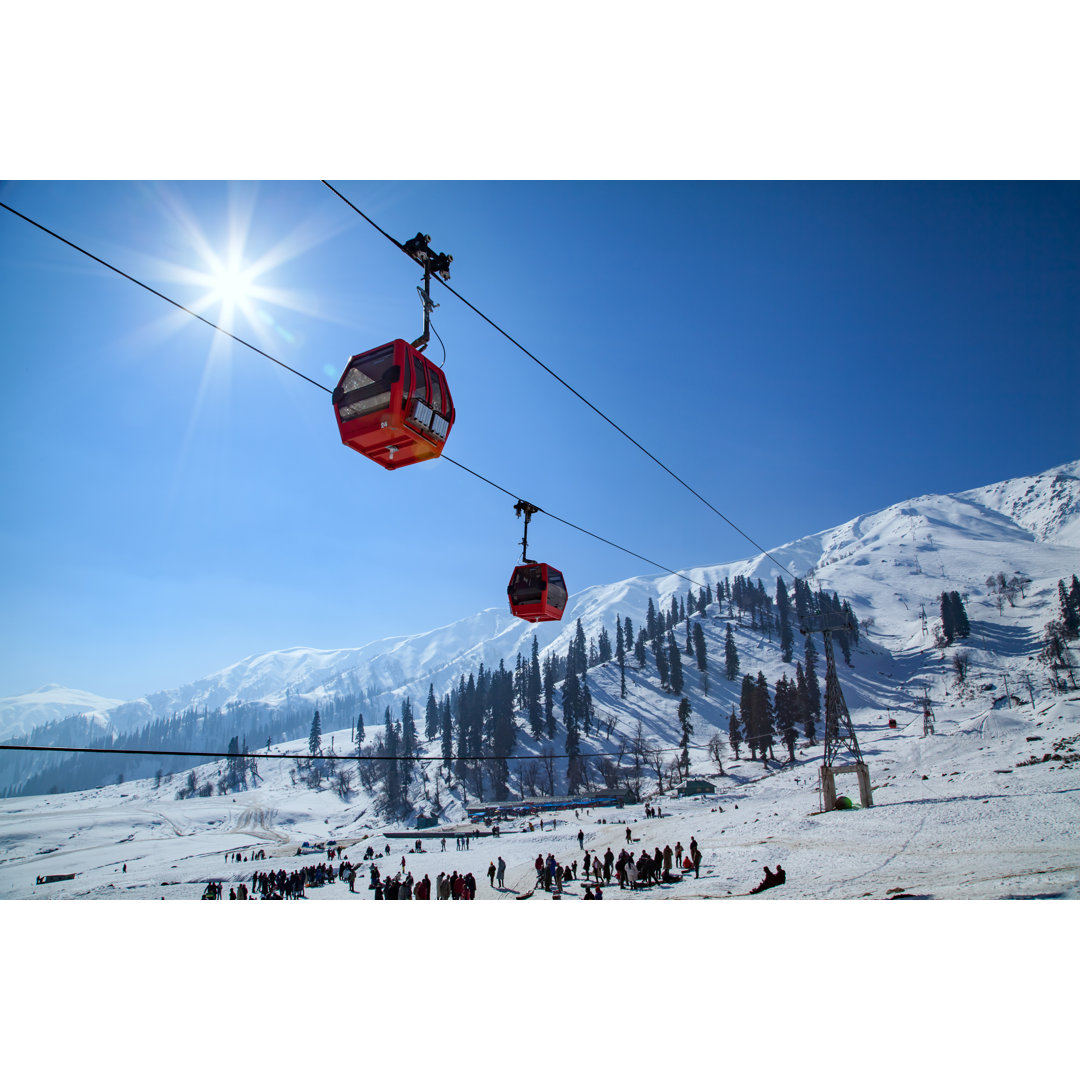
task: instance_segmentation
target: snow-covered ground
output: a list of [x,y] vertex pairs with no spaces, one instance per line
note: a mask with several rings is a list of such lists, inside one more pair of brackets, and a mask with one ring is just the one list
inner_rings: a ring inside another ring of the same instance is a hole
[[[400,871],[402,855],[414,876],[473,871],[483,900],[509,900],[533,887],[535,855],[552,853],[564,865],[582,857],[575,835],[581,828],[587,851],[655,849],[696,838],[704,853],[699,877],[634,893],[610,887],[604,898],[622,901],[739,897],[761,878],[763,865],[784,865],[787,885],[747,900],[888,898],[897,895],[944,899],[1080,897],[1080,694],[1035,699],[1037,708],[954,704],[936,709],[935,734],[922,736],[922,717],[909,711],[895,730],[873,709],[853,710],[853,718],[873,785],[873,807],[821,813],[817,788],[820,747],[801,749],[794,765],[729,759],[715,796],[651,799],[664,816],[647,820],[640,805],[619,810],[563,811],[531,832],[509,823],[497,838],[481,834],[465,852],[428,838],[423,855],[412,852],[413,840],[389,839],[364,795],[346,803],[335,793],[292,784],[285,761],[262,762],[263,785],[238,794],[176,800],[184,776],[116,785],[97,791],[5,800],[0,805],[0,898],[197,899],[208,880],[221,880],[227,890],[260,870],[292,869],[321,859],[295,853],[303,842],[336,841],[356,863],[369,844],[381,853],[381,871]],[[308,890],[309,900],[357,903],[374,898],[364,883],[354,895],[342,884]],[[507,862],[506,892],[489,888],[486,870],[501,855]],[[249,855],[258,849],[268,856],[254,865],[225,858],[230,853]],[[859,799],[852,776],[840,775],[837,789]],[[562,901],[581,899],[584,882],[570,883]],[[74,879],[38,885],[37,877],[72,873]],[[709,775],[705,754],[695,754],[695,774]],[[538,891],[529,902],[534,905],[551,898]]]

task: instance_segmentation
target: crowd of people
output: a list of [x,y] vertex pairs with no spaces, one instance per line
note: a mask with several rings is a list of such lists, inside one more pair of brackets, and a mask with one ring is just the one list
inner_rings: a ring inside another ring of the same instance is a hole
[[[635,840],[629,825],[626,829],[626,844],[616,856],[610,845],[603,853],[584,849],[585,833],[579,828],[576,837],[583,856],[561,863],[552,852],[537,855],[533,865],[536,875],[534,888],[561,896],[568,881],[582,881],[585,899],[603,899],[603,887],[611,887],[613,879],[621,890],[635,891],[657,885],[677,883],[691,872],[699,878],[703,853],[693,835],[685,849],[681,841],[634,852]],[[356,892],[357,869],[341,851],[327,850],[327,861],[288,871],[283,868],[254,872],[249,886],[245,881],[229,891],[229,899],[304,899],[308,888],[347,882],[350,892]],[[469,900],[477,898],[477,882],[472,872],[438,873],[433,883],[428,873],[419,878],[408,868],[406,856],[402,855],[399,872],[383,874],[377,862],[383,854],[391,855],[389,842],[381,853],[369,845],[362,858],[370,863],[368,888],[377,900],[409,900],[414,899]],[[506,860],[501,856],[489,862],[487,873],[490,888],[505,891]],[[766,866],[764,879],[751,891],[752,895],[785,883],[787,875],[778,864],[775,873]],[[220,883],[209,883],[204,898],[221,898],[222,890]],[[469,851],[469,835],[456,836],[458,851]],[[248,861],[248,857],[233,851],[225,855],[226,861]],[[658,807],[645,806],[646,818],[663,817]],[[426,854],[420,839],[414,842],[409,853]],[[251,861],[267,858],[261,849],[250,854]],[[441,838],[441,851],[446,852],[446,838]],[[333,865],[335,853],[339,858],[338,866]]]
[[370,872],[369,890],[374,891],[374,900],[429,900],[433,898],[440,900],[472,900],[476,898],[477,884],[474,875],[470,872],[463,875],[456,870],[450,874],[438,873],[434,885],[426,873],[422,879],[416,880],[411,872],[399,872],[392,877],[381,875],[378,866],[372,865]]

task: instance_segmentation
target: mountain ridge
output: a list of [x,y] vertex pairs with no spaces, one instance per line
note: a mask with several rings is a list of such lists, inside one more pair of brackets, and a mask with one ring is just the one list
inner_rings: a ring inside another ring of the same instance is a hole
[[989,572],[1026,570],[1033,578],[1066,577],[1080,568],[1080,459],[1038,473],[948,495],[922,495],[893,504],[746,559],[587,587],[572,595],[562,622],[532,626],[495,607],[419,634],[379,639],[357,647],[319,649],[297,646],[251,655],[197,681],[123,702],[72,689],[64,695],[34,693],[0,700],[0,736],[23,735],[36,724],[86,711],[97,723],[127,732],[158,717],[195,708],[214,709],[242,703],[278,705],[291,698],[316,702],[332,693],[373,691],[396,698],[425,699],[429,682],[441,697],[464,671],[513,663],[518,653],[528,654],[534,632],[542,652],[564,651],[579,619],[589,637],[617,614],[639,620],[650,597],[664,606],[687,590],[687,578],[710,585],[726,577],[763,578],[774,588],[778,562],[813,583],[848,598],[860,619],[871,619],[877,636],[897,647],[911,647],[917,634],[910,619],[899,618],[895,597],[908,608],[917,601],[931,617],[926,605],[946,584],[970,592],[976,605],[988,603],[984,582]]

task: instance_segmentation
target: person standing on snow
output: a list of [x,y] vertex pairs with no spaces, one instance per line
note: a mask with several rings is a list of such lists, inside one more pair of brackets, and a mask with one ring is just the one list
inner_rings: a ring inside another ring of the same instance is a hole
[[498,860],[496,877],[499,889],[504,889],[504,877],[506,868],[506,864],[501,855]]
[[496,869],[494,862],[490,862],[487,873],[489,880],[490,887],[494,888]]

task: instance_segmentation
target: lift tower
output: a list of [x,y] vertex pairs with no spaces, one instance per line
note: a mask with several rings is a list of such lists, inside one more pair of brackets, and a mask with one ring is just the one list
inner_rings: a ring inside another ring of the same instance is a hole
[[[839,773],[855,773],[858,779],[860,802],[863,807],[873,806],[868,766],[863,759],[837,675],[832,640],[833,632],[855,630],[849,619],[839,612],[806,616],[799,628],[803,634],[822,633],[826,663],[826,706],[824,752],[824,764],[819,768],[821,807],[824,811],[836,809],[836,795],[835,776]],[[852,759],[850,763],[838,764],[837,759],[845,749]]]

